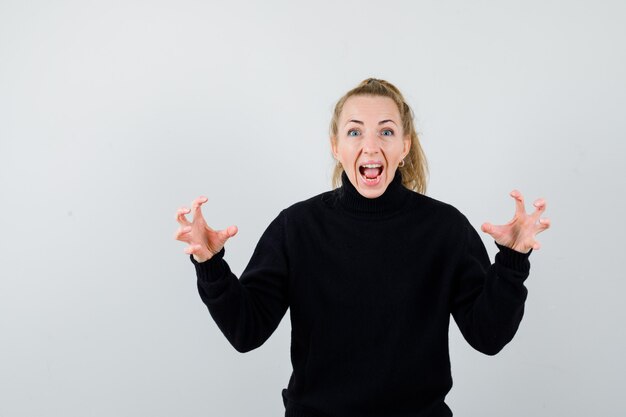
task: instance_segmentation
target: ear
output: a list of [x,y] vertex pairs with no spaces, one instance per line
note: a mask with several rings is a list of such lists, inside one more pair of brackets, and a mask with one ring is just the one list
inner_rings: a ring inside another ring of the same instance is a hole
[[337,141],[336,137],[330,137],[330,141],[331,149],[335,159],[338,160],[339,160],[338,155],[337,145]]
[[411,146],[411,140],[410,135],[405,135],[403,141],[403,150],[404,154],[403,159],[409,154]]

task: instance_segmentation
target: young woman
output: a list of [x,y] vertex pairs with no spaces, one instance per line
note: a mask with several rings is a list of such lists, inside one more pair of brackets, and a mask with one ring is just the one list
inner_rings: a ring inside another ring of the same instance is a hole
[[[289,307],[292,325],[291,358],[294,370],[283,394],[287,417],[352,416],[452,416],[444,400],[452,385],[448,348],[448,328],[451,314],[466,340],[476,349],[488,355],[496,354],[513,338],[522,318],[527,291],[523,283],[529,273],[529,254],[540,247],[534,236],[549,227],[548,219],[539,218],[546,208],[544,200],[536,200],[534,213],[527,215],[522,196],[517,190],[510,193],[517,203],[514,218],[504,226],[482,224],[482,230],[492,236],[499,250],[492,265],[480,237],[463,214],[450,205],[425,196],[427,166],[413,123],[412,111],[397,88],[383,80],[367,79],[340,99],[335,108],[330,129],[331,149],[337,161],[333,182],[336,188],[286,208],[274,219],[263,234],[246,269],[238,280],[224,259],[224,244],[238,232],[234,225],[218,232],[207,225],[200,210],[206,198],[195,199],[191,209],[181,207],[176,214],[180,226],[175,238],[188,244],[186,250],[196,268],[200,296],[222,332],[237,351],[246,352],[261,346],[274,331]],[[185,218],[193,211],[193,221]]]

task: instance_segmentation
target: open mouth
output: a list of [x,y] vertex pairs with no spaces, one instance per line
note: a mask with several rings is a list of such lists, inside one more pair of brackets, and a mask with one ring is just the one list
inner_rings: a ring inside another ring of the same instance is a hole
[[383,171],[383,166],[379,163],[368,163],[359,166],[359,172],[362,178],[366,183],[371,184],[377,184]]

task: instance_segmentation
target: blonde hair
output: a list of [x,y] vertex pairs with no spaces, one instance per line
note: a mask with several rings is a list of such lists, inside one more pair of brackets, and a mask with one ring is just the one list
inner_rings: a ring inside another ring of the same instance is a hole
[[[399,168],[402,178],[402,184],[409,189],[424,194],[426,190],[428,171],[426,158],[419,141],[413,122],[414,115],[411,109],[398,89],[392,84],[384,80],[368,78],[351,90],[338,100],[334,110],[330,125],[330,137],[334,144],[337,140],[339,118],[348,97],[363,95],[389,97],[395,102],[399,110],[403,127],[404,133],[409,134],[411,143],[409,153],[404,159],[405,165]],[[332,177],[332,185],[335,189],[341,185],[341,175],[344,170],[340,163],[336,163]]]

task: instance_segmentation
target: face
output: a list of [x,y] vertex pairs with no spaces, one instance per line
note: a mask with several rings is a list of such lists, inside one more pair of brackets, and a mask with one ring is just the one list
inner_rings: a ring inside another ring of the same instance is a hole
[[383,194],[389,184],[393,179],[399,164],[408,153],[410,149],[410,136],[404,134],[399,110],[392,98],[377,96],[353,96],[346,100],[338,121],[338,130],[337,137],[331,140],[332,151],[335,157],[342,165],[351,183],[360,194],[367,198],[376,198]]

